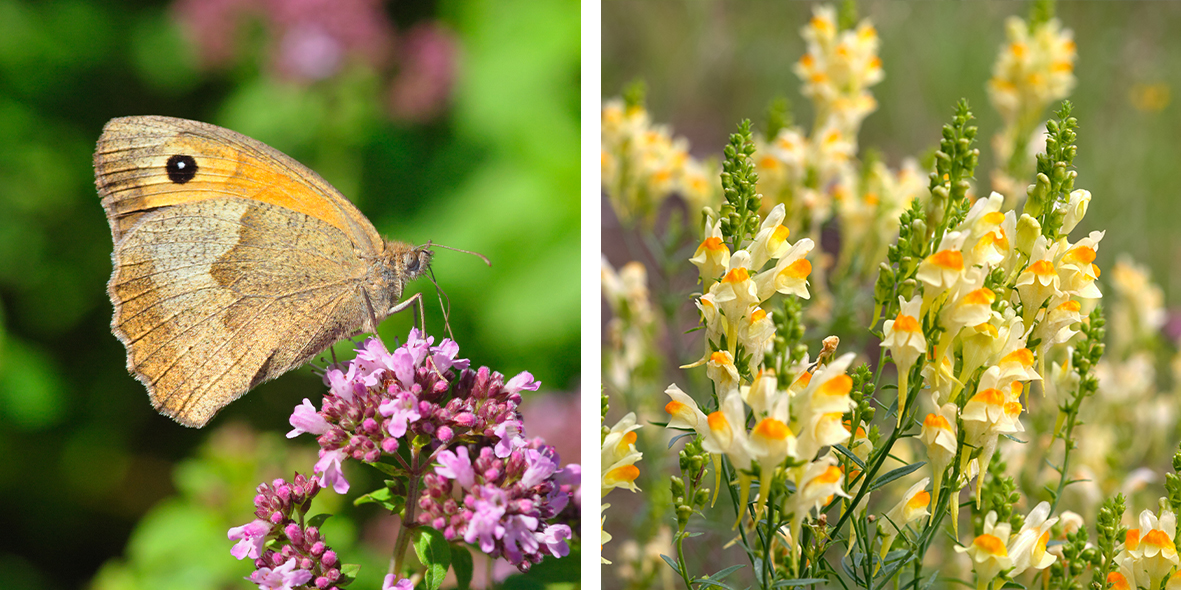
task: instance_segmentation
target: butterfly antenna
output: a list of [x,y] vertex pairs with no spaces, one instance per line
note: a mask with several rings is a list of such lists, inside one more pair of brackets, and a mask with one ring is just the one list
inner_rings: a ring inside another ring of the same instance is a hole
[[485,256],[477,252],[451,247],[435,243],[428,241],[424,248],[436,247],[473,255],[481,259],[491,268],[491,261]]
[[[450,305],[449,298],[437,282],[433,273],[433,268],[429,272],[431,282],[434,284],[443,314],[446,329],[450,338],[454,341],[454,336],[451,329],[449,321],[449,309]],[[445,298],[447,302],[443,302]]]

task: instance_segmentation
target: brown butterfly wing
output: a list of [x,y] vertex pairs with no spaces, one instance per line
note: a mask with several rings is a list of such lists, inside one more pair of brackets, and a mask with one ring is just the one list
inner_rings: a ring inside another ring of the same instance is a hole
[[[115,118],[106,124],[97,145],[94,160],[96,183],[116,241],[146,212],[171,205],[220,198],[241,198],[266,202],[316,218],[343,231],[366,254],[382,252],[383,241],[371,224],[351,203],[316,173],[274,148],[239,133],[207,123],[161,116]],[[195,168],[177,169],[185,157],[191,158]]]
[[[185,425],[203,426],[217,411],[259,383],[297,367],[341,337],[356,333],[368,317],[358,289],[370,262],[362,258],[372,247],[365,234],[376,231],[337,193],[320,190],[328,185],[294,160],[243,136],[193,122],[152,117],[115,120],[107,126],[96,154],[96,180],[115,238],[115,270],[107,288],[115,308],[112,330],[127,347],[129,370],[146,384],[154,407]],[[169,159],[178,155],[191,157],[193,162],[178,168],[169,169]],[[202,136],[186,135],[180,128],[201,130]],[[348,231],[360,225],[360,236]]]

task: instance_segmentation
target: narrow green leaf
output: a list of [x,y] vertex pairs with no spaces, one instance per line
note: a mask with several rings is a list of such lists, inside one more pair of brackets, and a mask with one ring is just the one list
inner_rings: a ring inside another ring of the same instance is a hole
[[726,590],[734,590],[734,588],[720,581],[709,578],[701,578],[694,581],[700,585],[699,588],[704,588],[713,587],[722,588]]
[[905,476],[917,470],[925,465],[925,461],[912,464],[900,467],[878,477],[871,485],[869,489],[870,492],[874,491],[895,480]]
[[681,575],[681,572],[675,560],[668,556],[661,553],[660,557],[673,569],[676,574]]
[[834,449],[847,457],[857,465],[861,471],[865,471],[866,467],[865,463],[849,449],[842,445],[838,444],[833,446]]
[[826,582],[826,579],[822,578],[805,578],[801,579],[793,579],[783,580],[776,582],[772,585],[772,588],[803,587],[802,586],[812,585]]
[[322,513],[314,516],[310,518],[306,521],[307,526],[313,526],[317,528],[321,528],[326,520],[332,516],[332,514],[326,513]]
[[710,576],[710,579],[715,580],[720,580],[724,579],[734,572],[744,567],[745,567],[744,563],[725,568],[717,572]]

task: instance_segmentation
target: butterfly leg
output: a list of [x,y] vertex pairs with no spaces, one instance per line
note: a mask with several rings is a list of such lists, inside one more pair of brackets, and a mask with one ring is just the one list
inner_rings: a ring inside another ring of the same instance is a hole
[[418,312],[419,320],[419,330],[425,330],[425,316],[424,307],[422,304],[422,298],[421,293],[415,293],[412,297],[393,306],[390,310],[389,315],[397,313],[413,305]]

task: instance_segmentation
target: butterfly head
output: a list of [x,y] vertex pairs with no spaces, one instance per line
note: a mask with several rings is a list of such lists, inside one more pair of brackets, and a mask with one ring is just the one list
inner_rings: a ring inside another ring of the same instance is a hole
[[396,304],[400,298],[404,288],[407,283],[429,273],[432,254],[430,243],[419,246],[414,246],[404,242],[390,241],[386,243],[385,260],[383,267],[383,281],[392,292],[391,304]]

